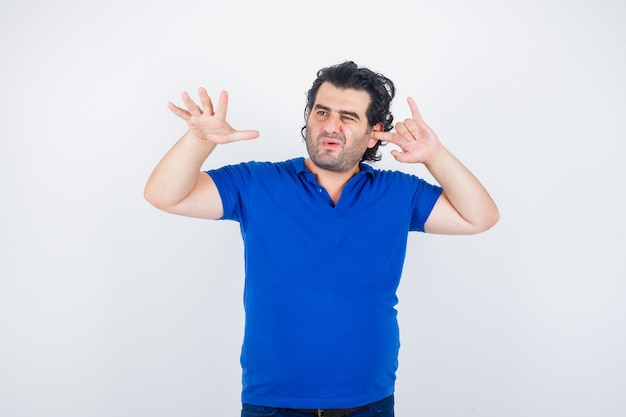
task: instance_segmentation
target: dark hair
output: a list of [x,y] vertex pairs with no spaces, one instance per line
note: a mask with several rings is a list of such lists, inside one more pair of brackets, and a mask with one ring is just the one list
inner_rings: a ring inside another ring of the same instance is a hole
[[[374,72],[367,68],[359,67],[353,61],[347,61],[336,65],[320,69],[317,73],[317,77],[307,93],[307,102],[305,110],[305,125],[301,130],[302,137],[305,138],[306,122],[306,114],[313,107],[319,88],[324,82],[328,82],[336,87],[354,89],[367,92],[372,99],[366,113],[369,127],[371,128],[378,123],[383,123],[384,131],[390,131],[393,126],[393,116],[390,110],[390,106],[395,94],[395,86],[391,80],[379,73]],[[366,150],[361,161],[379,161],[382,156],[377,152],[382,141],[378,141],[375,146]]]

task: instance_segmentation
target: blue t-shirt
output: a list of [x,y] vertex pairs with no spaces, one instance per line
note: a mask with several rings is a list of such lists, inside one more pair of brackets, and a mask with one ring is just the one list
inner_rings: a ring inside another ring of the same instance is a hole
[[347,183],[336,206],[305,166],[303,157],[278,163],[254,162],[232,165],[209,171],[220,193],[224,210],[223,219],[239,221],[244,244],[245,270],[244,302],[245,316],[245,332],[241,355],[243,374],[242,402],[256,405],[293,408],[349,408],[379,400],[393,393],[398,359],[399,339],[396,291],[401,277],[409,231],[423,231],[425,222],[442,190],[411,174],[376,169],[361,163],[361,171]]

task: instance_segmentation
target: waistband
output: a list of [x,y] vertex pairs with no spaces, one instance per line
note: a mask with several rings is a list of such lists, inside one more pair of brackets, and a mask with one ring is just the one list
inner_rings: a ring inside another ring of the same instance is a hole
[[385,398],[375,402],[360,406],[351,408],[337,409],[292,409],[295,411],[308,414],[319,417],[345,417],[350,415],[358,411],[372,406],[376,404],[385,401],[390,397]]

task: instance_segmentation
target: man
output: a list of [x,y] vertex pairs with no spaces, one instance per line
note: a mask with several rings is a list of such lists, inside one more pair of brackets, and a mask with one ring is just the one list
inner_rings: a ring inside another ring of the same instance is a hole
[[[395,306],[397,302],[396,293],[402,271],[409,231],[449,234],[473,234],[488,230],[500,217],[494,202],[475,176],[445,148],[422,119],[413,98],[407,99],[412,117],[393,126],[390,104],[395,94],[394,84],[389,78],[349,61],[320,70],[308,94],[303,131],[308,157],[279,162],[254,162],[238,164],[202,172],[200,167],[218,144],[254,139],[260,134],[253,130],[235,130],[226,120],[228,93],[221,92],[216,110],[205,89],[199,89],[200,107],[185,93],[181,94],[186,109],[168,103],[170,110],[187,123],[189,129],[158,164],[147,183],[144,197],[157,208],[180,215],[212,219],[226,219],[239,221],[245,250],[245,333],[241,356],[243,372],[242,416],[348,416],[393,416],[393,397],[399,346],[399,335]],[[416,176],[397,171],[377,170],[364,162],[380,160],[377,150],[382,141],[398,146],[390,153],[401,163],[423,163],[440,185],[429,184]]]

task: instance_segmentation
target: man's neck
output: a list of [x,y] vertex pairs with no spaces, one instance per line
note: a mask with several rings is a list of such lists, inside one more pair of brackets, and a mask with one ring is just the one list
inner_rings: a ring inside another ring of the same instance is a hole
[[314,174],[318,183],[325,188],[328,193],[335,204],[338,202],[344,187],[348,181],[360,172],[360,166],[357,164],[352,170],[337,172],[324,169],[314,164],[310,158],[305,158],[305,167]]

